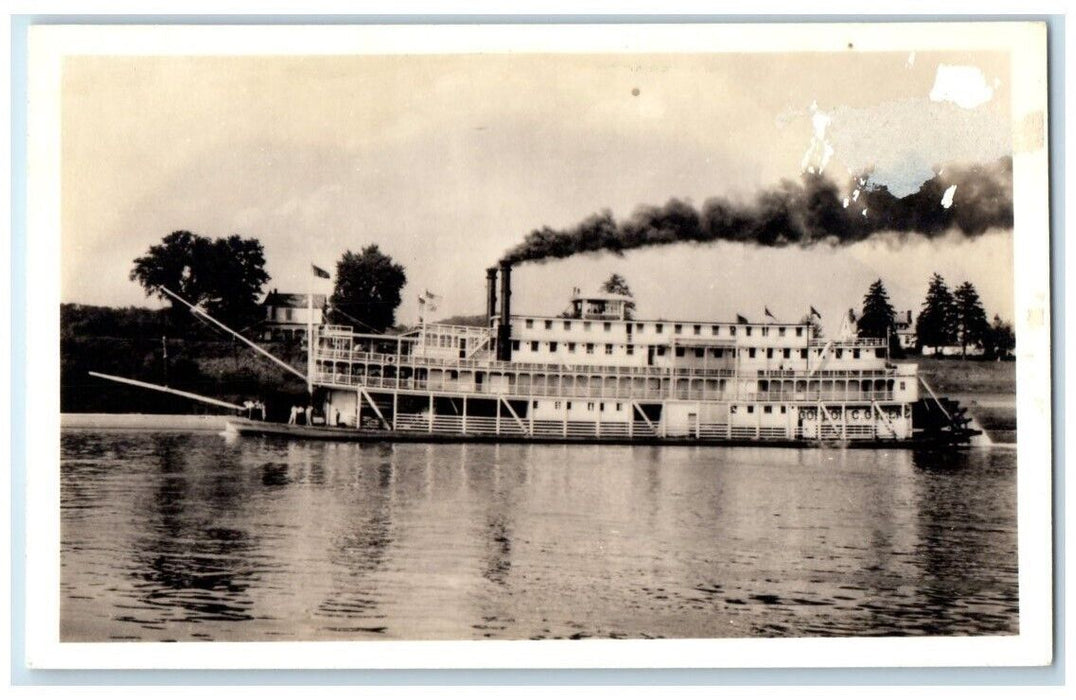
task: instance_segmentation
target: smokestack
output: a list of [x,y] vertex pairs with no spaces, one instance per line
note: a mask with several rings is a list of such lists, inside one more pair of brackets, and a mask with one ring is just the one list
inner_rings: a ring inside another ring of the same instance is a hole
[[510,339],[511,331],[510,321],[511,317],[511,306],[510,302],[511,290],[511,263],[504,261],[500,264],[501,299],[500,320],[498,328],[497,359],[503,361],[510,361],[512,352]]
[[491,267],[486,269],[487,279],[487,306],[486,323],[488,328],[491,321],[496,313],[496,307],[497,295],[496,291],[497,271],[497,267]]

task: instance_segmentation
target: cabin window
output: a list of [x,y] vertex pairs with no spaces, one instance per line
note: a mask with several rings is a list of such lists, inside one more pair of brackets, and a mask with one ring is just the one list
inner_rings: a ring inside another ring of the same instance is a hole
[[780,409],[780,413],[782,414],[786,414],[786,410],[787,410],[785,406],[781,406]]
[[600,411],[604,411],[604,403],[599,403],[599,409]]
[[853,358],[855,359],[859,359],[861,354],[860,350],[858,349],[854,349],[853,352]]
[[563,325],[564,330],[571,330],[571,321],[565,321],[564,320]]
[[705,353],[705,349],[701,348],[696,348],[695,350],[695,354],[696,358],[703,358]]
[[605,344],[605,354],[608,355],[612,355],[613,353],[613,345],[611,344]]
[[550,352],[556,352],[558,347],[558,343],[554,341],[553,341],[549,343],[549,348]]
[[518,340],[513,340],[512,343],[512,348],[515,352],[520,350],[520,341]]
[[778,330],[778,335],[783,338],[786,334],[786,328],[781,326]]
[[561,402],[562,401],[555,401],[554,404],[554,408],[556,409],[560,409],[562,405]]
[[800,352],[801,359],[807,359],[808,355],[808,350],[806,349],[801,349]]
[[765,380],[760,380],[758,383],[758,387],[760,392],[765,392],[769,391],[769,382]]
[[674,327],[674,332],[678,334],[682,332],[682,324],[675,324]]
[[526,319],[525,322],[525,327],[529,329],[534,327],[533,326],[533,319]]
[[718,336],[719,334],[719,326],[715,325],[711,326],[711,332],[712,336]]
[[754,413],[754,406],[752,405],[748,405],[747,408],[747,412],[750,413]]
[[457,370],[450,370],[449,373],[449,378],[452,380],[457,380],[459,376],[459,374]]
[[537,341],[532,341],[531,344],[531,350],[536,353],[539,349],[539,342]]
[[655,325],[655,332],[659,334],[663,332],[663,324],[659,323],[658,323],[656,324]]
[[787,348],[783,349],[783,357],[786,359],[790,359],[791,355],[791,349]]
[[701,325],[694,325],[693,328],[693,334],[696,335],[700,335],[701,333]]
[[586,346],[586,353],[589,354],[593,354],[594,352],[594,344],[592,343],[587,343]]
[[664,346],[656,346],[658,356],[664,356],[666,353],[666,347]]
[[550,320],[546,320],[545,322],[544,320],[544,325],[545,329],[550,330],[552,327],[552,323],[554,323]]
[[594,409],[594,403],[592,402],[588,402],[587,406],[587,410],[589,411],[593,411]]
[[766,414],[772,414],[772,406],[768,405],[764,406],[763,411]]
[[736,336],[737,332],[737,327],[735,326],[730,326],[729,331],[730,329],[730,335],[732,336]]
[[641,323],[637,323],[636,326],[636,330],[641,333],[644,332],[645,326],[645,324]]
[[676,357],[683,357],[685,353],[685,348],[681,347],[676,347],[675,350]]
[[843,355],[843,349],[836,349],[835,354],[836,359],[841,359]]
[[590,330],[591,328],[591,322],[589,321],[585,321],[584,324],[584,330]]
[[751,336],[752,334],[752,327],[748,326],[746,328],[746,334],[747,336]]
[[611,322],[604,322],[603,325],[603,329],[606,333],[607,332],[611,331]]
[[899,386],[900,390],[903,391],[906,389],[906,382],[904,381],[900,381]]
[[723,349],[719,348],[711,348],[711,355],[716,358],[720,358],[723,357]]
[[570,343],[567,343],[567,348],[569,353],[574,353],[576,350],[576,343],[572,342],[568,342]]
[[766,355],[767,359],[772,359],[774,355],[774,349],[772,348],[767,348]]
[[634,353],[634,346],[629,344],[630,345],[626,345],[626,354],[629,355],[633,355]]
[[572,403],[571,401],[567,401],[566,403],[566,407],[568,410],[572,409]]
[[885,356],[885,352],[884,348],[876,348],[875,351],[875,357],[878,358],[884,358]]
[[532,402],[532,408],[537,409],[538,407],[538,402],[539,401],[535,400],[533,401]]
[[769,330],[771,330],[767,327],[764,327],[760,330],[762,330],[762,335],[764,336],[768,336],[769,334]]
[[798,337],[802,337],[803,333],[803,328],[801,327],[797,327],[796,330],[796,336]]
[[756,354],[756,349],[754,348],[749,348],[748,350],[748,354],[749,358],[755,358]]

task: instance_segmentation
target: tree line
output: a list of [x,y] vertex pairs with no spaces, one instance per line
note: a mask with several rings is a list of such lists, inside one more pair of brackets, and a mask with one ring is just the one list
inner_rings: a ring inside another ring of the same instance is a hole
[[[934,273],[929,282],[926,296],[915,322],[916,351],[932,347],[936,354],[941,354],[941,348],[960,346],[962,359],[967,357],[968,348],[982,348],[984,357],[1003,358],[1009,356],[1015,348],[1015,336],[1012,326],[995,314],[992,325],[987,319],[986,313],[978,293],[971,282],[965,281],[952,292],[940,274]],[[882,280],[878,278],[870,287],[863,301],[862,312],[856,322],[858,337],[887,338],[894,353],[899,355],[901,351],[895,335],[896,315]]]
[[[167,288],[232,328],[243,331],[259,323],[265,317],[261,302],[264,287],[269,280],[263,246],[256,238],[242,238],[237,235],[214,239],[187,231],[175,231],[134,261],[129,279],[139,282],[148,296],[156,296],[169,304],[172,325],[182,328],[190,325],[190,316],[185,307],[174,302],[161,288]],[[345,251],[336,265],[334,290],[324,311],[329,322],[360,325],[363,331],[379,333],[395,325],[395,313],[402,300],[402,290],[407,280],[404,268],[374,245],[363,247],[360,252]]]

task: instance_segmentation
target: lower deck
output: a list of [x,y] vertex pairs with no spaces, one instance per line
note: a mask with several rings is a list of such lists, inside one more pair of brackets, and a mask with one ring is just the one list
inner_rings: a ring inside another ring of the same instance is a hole
[[913,436],[911,404],[879,402],[793,402],[611,401],[456,394],[444,394],[360,389],[328,389],[320,396],[321,422],[335,429],[388,432],[403,435],[562,441],[566,440],[639,442],[687,440],[712,442],[895,441],[908,440]]

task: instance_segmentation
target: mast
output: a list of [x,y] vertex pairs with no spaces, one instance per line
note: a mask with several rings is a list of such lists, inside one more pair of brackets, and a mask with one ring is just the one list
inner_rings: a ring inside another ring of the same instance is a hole
[[183,304],[194,313],[204,318],[232,335],[275,363],[309,383],[311,379],[287,363],[273,355],[237,332],[212,317],[201,309],[191,304],[164,286],[159,286],[158,289],[164,292],[169,296]]

